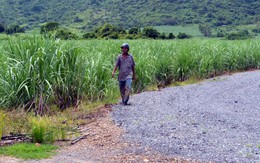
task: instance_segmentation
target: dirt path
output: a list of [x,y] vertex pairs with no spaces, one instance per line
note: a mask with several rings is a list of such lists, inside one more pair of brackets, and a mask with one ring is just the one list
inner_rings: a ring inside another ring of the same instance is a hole
[[193,161],[186,160],[179,158],[168,157],[147,148],[143,148],[139,145],[126,141],[122,140],[123,130],[114,124],[108,112],[101,116],[97,121],[83,127],[88,130],[83,134],[89,136],[74,145],[65,147],[58,151],[57,155],[50,159],[46,159],[38,161],[35,160],[25,161],[8,157],[0,157],[0,162],[3,163],[22,163],[20,162],[29,163],[68,163],[103,162],[179,162],[183,163],[188,162],[197,162]]

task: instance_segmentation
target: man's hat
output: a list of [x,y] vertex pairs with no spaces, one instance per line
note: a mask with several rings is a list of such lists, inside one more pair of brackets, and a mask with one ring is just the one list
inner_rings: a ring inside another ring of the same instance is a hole
[[128,44],[127,43],[123,43],[121,46],[121,48],[125,48],[129,49],[130,48]]

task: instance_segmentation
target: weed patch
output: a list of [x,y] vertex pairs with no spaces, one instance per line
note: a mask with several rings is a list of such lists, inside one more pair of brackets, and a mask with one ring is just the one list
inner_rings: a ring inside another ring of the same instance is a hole
[[37,159],[35,160],[41,159],[48,158],[54,155],[56,150],[58,147],[49,144],[36,146],[35,144],[31,144],[24,143],[20,144],[16,144],[11,146],[4,147],[0,147],[0,155],[4,155],[11,156],[23,159]]

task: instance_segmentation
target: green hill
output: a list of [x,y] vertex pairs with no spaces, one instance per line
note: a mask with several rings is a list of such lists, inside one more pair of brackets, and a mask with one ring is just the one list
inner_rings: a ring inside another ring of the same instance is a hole
[[260,0],[191,0],[187,1],[181,0],[155,0],[153,1],[143,0],[65,0],[61,1],[57,0],[39,1],[41,0],[0,0],[0,22],[5,22],[5,24],[19,24],[29,28],[36,27],[43,23],[50,21],[55,21],[68,26],[81,29],[91,29],[98,25],[109,23],[122,26],[128,28],[135,26],[146,26],[195,24],[202,23],[207,23],[213,26],[254,24],[260,20]]

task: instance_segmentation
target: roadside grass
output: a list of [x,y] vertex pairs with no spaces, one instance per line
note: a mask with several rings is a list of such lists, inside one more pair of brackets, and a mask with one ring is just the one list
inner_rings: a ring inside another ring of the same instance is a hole
[[203,81],[204,81],[204,79],[192,78],[189,79],[181,82],[179,81],[175,82],[170,85],[171,86],[184,86],[194,84],[199,83]]
[[99,113],[95,113],[98,109],[105,106],[105,102],[101,101],[90,103],[85,102],[79,105],[77,108],[73,107],[67,109],[63,111],[60,111],[59,108],[55,108],[55,106],[52,106],[52,111],[47,115],[43,117],[36,116],[32,113],[21,110],[3,111],[1,112],[5,114],[5,122],[3,130],[3,135],[7,136],[11,133],[15,134],[24,133],[33,138],[33,142],[37,142],[41,143],[39,147],[32,143],[24,143],[12,145],[13,146],[0,147],[0,155],[11,156],[23,159],[41,159],[48,158],[55,155],[55,151],[58,147],[51,144],[55,141],[59,141],[59,146],[65,145],[71,140],[77,138],[80,134],[77,130],[79,126],[82,126],[95,121]]
[[[188,79],[184,81],[177,81],[173,82],[169,85],[167,87],[171,87],[184,86],[194,84],[196,84],[204,81],[204,79],[193,78],[189,78],[191,79]],[[165,87],[165,86],[160,87],[160,84],[159,87],[156,83],[156,85],[152,85],[147,87],[145,90],[146,91],[155,91],[162,90],[160,89]]]
[[[85,125],[93,121],[94,120],[90,118],[86,118],[86,116],[95,112],[99,108],[103,107],[105,104],[105,102],[97,101],[98,102],[89,103],[85,102],[79,105],[77,108],[73,107],[67,109],[61,112],[56,106],[51,106],[51,110],[48,114],[43,117],[35,116],[35,114],[30,112],[23,111],[22,109],[18,109],[10,111],[4,111],[5,116],[3,128],[3,135],[8,135],[11,133],[26,133],[33,138],[35,142],[41,141],[49,143],[58,140],[70,139],[76,137],[78,132],[74,129],[78,126]],[[47,137],[46,138],[46,133],[49,133]],[[70,135],[67,135],[68,132],[70,132]],[[115,101],[118,99],[116,97]]]
[[10,156],[18,158],[27,160],[30,159],[38,160],[41,159],[49,158],[55,155],[56,152],[55,152],[58,148],[59,147],[49,144],[44,144],[38,145],[27,143],[23,143],[19,144],[16,144],[11,146],[1,147],[0,148],[0,155]]

